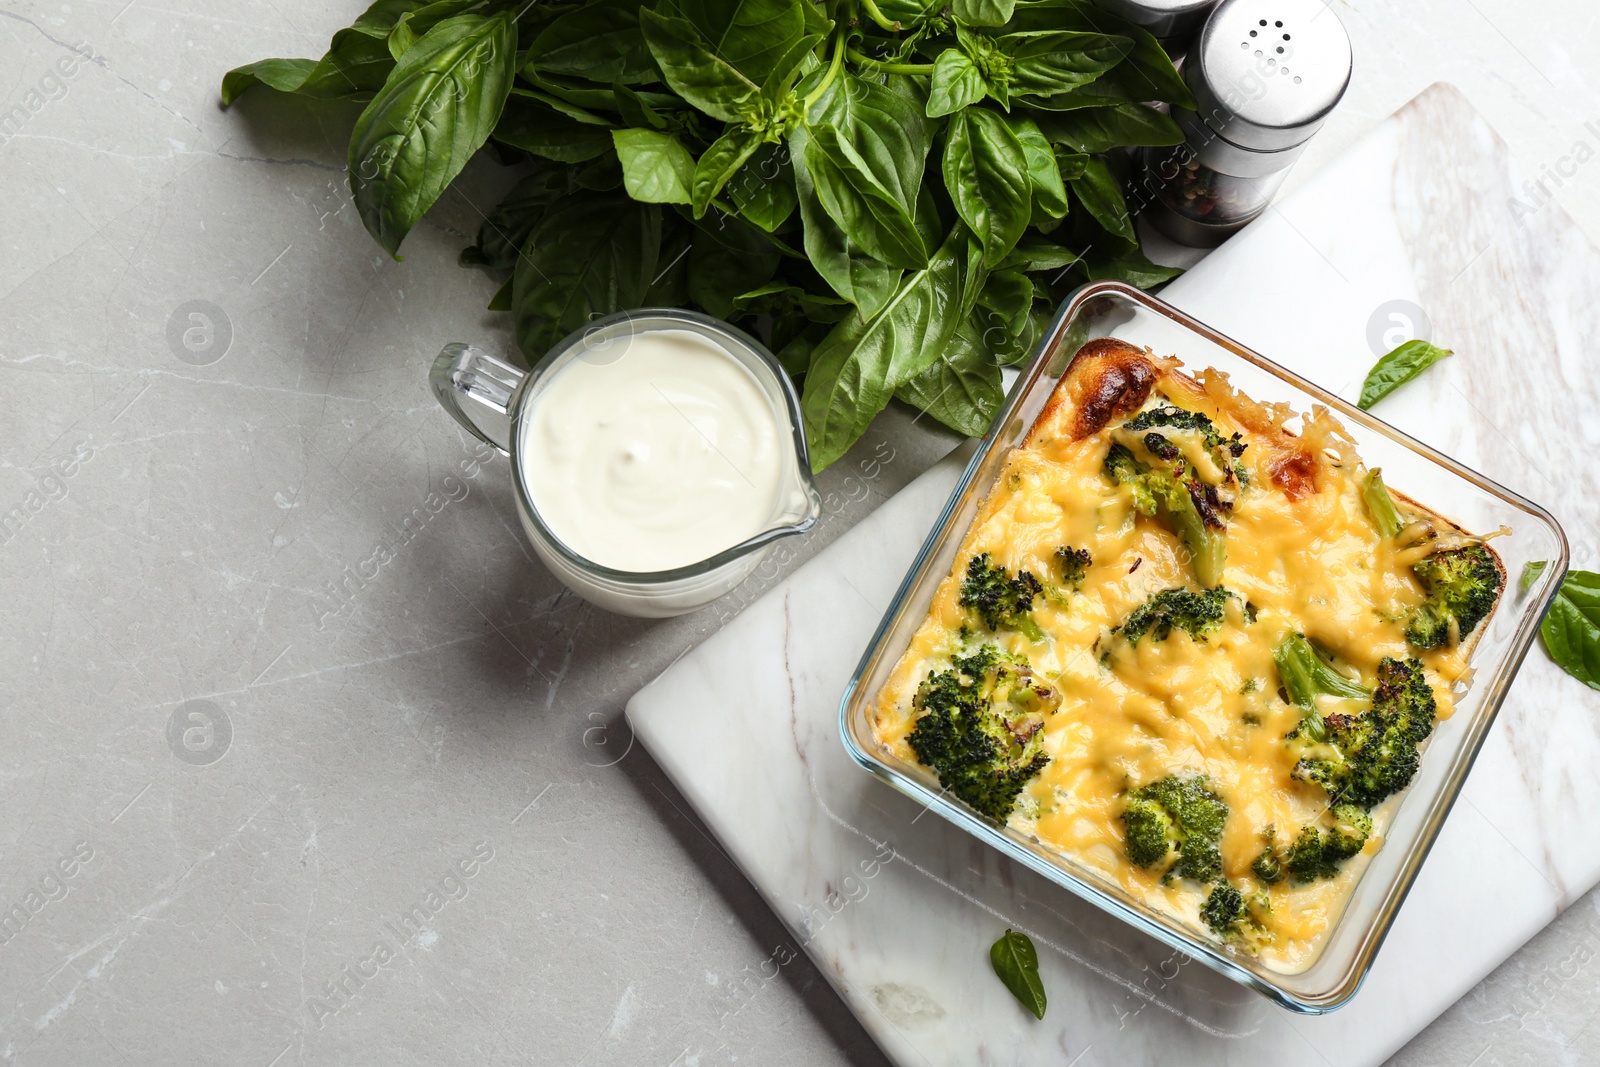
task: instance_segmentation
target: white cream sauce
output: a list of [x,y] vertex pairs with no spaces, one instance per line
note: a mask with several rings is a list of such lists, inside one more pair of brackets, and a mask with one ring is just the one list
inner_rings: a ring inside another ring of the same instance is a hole
[[792,462],[787,425],[749,370],[717,343],[692,331],[665,329],[607,339],[561,367],[528,406],[520,456],[529,495],[548,528],[572,550],[596,564],[633,572],[666,570],[699,562],[764,530],[772,521]]

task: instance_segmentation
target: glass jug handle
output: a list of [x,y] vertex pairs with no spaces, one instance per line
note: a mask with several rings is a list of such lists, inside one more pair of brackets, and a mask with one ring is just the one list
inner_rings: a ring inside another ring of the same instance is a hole
[[[495,448],[503,455],[509,455],[510,433],[510,404],[526,373],[493,356],[462,343],[452,343],[444,347],[433,363],[429,377],[432,392],[442,407],[474,436]],[[472,402],[464,406],[463,399]]]

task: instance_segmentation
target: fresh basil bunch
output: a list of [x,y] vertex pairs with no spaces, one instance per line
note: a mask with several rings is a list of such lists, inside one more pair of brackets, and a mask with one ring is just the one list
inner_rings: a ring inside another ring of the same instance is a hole
[[494,0],[378,0],[316,60],[267,59],[227,73],[221,91],[226,105],[254,83],[313,97],[367,100],[348,150],[351,189],[365,227],[390,254],[480,148],[531,170],[489,214],[462,262],[512,273],[489,306],[513,312],[517,341],[529,361],[593,317],[638,305],[694,306],[728,320],[758,320],[786,368],[804,379],[803,406],[814,465],[820,470],[841,456],[894,397],[967,434],[982,434],[1002,399],[999,367],[1027,356],[1056,303],[1082,280],[1113,277],[1148,286],[1175,274],[1142,257],[1120,187],[1121,147],[1179,143],[1177,124],[1144,101],[1194,104],[1167,56],[1151,35],[1083,0],[690,0],[537,2]]

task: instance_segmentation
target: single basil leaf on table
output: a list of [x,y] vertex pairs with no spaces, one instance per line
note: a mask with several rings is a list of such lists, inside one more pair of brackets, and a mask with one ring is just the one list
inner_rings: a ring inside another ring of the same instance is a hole
[[624,187],[634,200],[650,203],[674,203],[687,204],[691,202],[691,188],[695,174],[695,160],[674,135],[651,129],[630,128],[610,131],[623,172]]
[[1010,34],[999,39],[998,46],[1013,59],[1008,90],[1013,94],[1046,96],[1071,91],[1092,82],[1122,61],[1132,47],[1131,39],[1117,36],[1085,33],[1040,31]]
[[1007,122],[1021,147],[1031,188],[1033,210],[1032,223],[1036,228],[1047,220],[1059,220],[1067,214],[1069,207],[1067,192],[1053,148],[1033,121],[1018,113],[1007,117]]
[[825,211],[854,242],[874,257],[890,265],[914,270],[926,264],[929,257],[907,203],[903,202],[881,182],[872,165],[830,124],[812,126],[804,160]]
[[659,77],[652,55],[639,26],[639,0],[595,0],[558,17],[542,30],[527,49],[525,68],[541,73],[575,77],[601,83],[643,84],[657,81]]
[[1380,358],[1365,378],[1357,407],[1367,410],[1401,386],[1410,381],[1438,361],[1454,353],[1448,350],[1419,339],[1405,342]]
[[1014,247],[1028,227],[1031,216],[1031,185],[1026,169],[1024,149],[1004,117],[984,107],[969,107],[953,116],[947,129],[943,161],[943,181],[959,215],[983,243],[985,264],[992,266],[999,263]]
[[1017,0],[952,0],[951,13],[963,24],[969,26],[998,27],[1006,25],[1011,18]]
[[693,211],[697,218],[704,216],[711,202],[762,144],[762,134],[741,126],[732,126],[707,148],[693,167],[691,187]]
[[383,87],[357,120],[347,156],[353,200],[369,233],[393,256],[410,230],[450,184],[494,130],[510,90],[515,67],[516,25],[508,13],[494,16],[462,15],[442,21],[398,62]]
[[719,214],[697,221],[689,256],[688,297],[715,317],[727,318],[734,312],[734,299],[752,286],[765,284],[775,274],[781,257],[762,232],[737,218]]
[[958,48],[947,48],[934,61],[931,79],[931,89],[926,109],[927,116],[931,118],[952,114],[984,98],[988,90],[982,74],[970,58]]
[[1075,153],[1098,153],[1124,146],[1160,146],[1182,143],[1183,132],[1172,118],[1142,104],[1120,104],[1065,112],[1033,112],[1032,116],[1052,144],[1065,145]]
[[579,163],[609,154],[614,149],[610,125],[593,116],[583,119],[575,118],[570,112],[576,109],[564,105],[559,109],[546,99],[522,90],[515,90],[509,96],[492,134],[494,140],[537,156],[563,163]]
[[1001,371],[985,352],[978,326],[969,318],[952,336],[934,364],[896,389],[894,397],[917,408],[958,433],[970,437],[981,437],[986,433],[1004,398]]
[[[1600,574],[1586,571],[1568,571],[1540,629],[1541,640],[1552,660],[1573,677],[1594,689],[1600,689]],[[1530,572],[1524,572],[1524,588],[1531,584]],[[1535,578],[1538,572],[1530,566],[1529,570]]]
[[821,471],[844,454],[891,399],[894,390],[929,367],[970,312],[968,293],[974,299],[985,273],[979,249],[963,225],[958,222],[924,268],[907,274],[887,304],[869,321],[853,315],[838,323],[812,353],[801,403],[814,471]]
[[1047,1001],[1039,971],[1038,957],[1033,943],[1025,934],[1009,929],[991,946],[990,957],[992,966],[997,976],[1018,1001],[1041,1021],[1047,1009]]
[[1106,163],[1100,158],[1090,158],[1085,165],[1084,174],[1070,182],[1073,195],[1107,232],[1119,236],[1137,248],[1138,239],[1119,182]]
[[463,250],[460,257],[463,265],[480,265],[496,269],[511,269],[529,232],[542,215],[545,209],[565,191],[566,176],[555,168],[544,168],[518,181],[481,223],[476,245]]
[[523,354],[534,363],[561,337],[600,316],[640,305],[657,274],[663,231],[660,206],[638,202],[621,193],[572,193],[552,204],[529,234],[515,268],[513,296],[516,335]]
[[725,188],[742,217],[770,233],[776,231],[792,214],[798,203],[793,167],[790,162],[788,145],[781,143],[768,143],[761,146],[731,179]]
[[759,92],[759,86],[719,54],[694,25],[685,19],[666,16],[645,8],[640,13],[640,27],[668,85],[687,102],[714,118],[727,122],[742,122],[741,108]]
[[1168,267],[1152,263],[1141,251],[1136,250],[1116,255],[1091,254],[1083,261],[1090,281],[1119,280],[1146,290],[1169,281],[1183,273],[1181,268]]
[[856,306],[863,318],[871,318],[889,301],[897,289],[903,272],[874,258],[852,240],[832,219],[823,208],[804,162],[809,138],[808,132],[802,124],[791,133],[789,142],[797,199],[803,227],[803,246],[811,264],[836,293]]

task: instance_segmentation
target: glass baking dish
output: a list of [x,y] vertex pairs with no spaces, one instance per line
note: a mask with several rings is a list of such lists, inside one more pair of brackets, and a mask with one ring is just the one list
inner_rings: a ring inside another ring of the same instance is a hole
[[[1566,569],[1569,554],[1563,532],[1548,512],[1147,294],[1115,281],[1082,287],[1063,307],[1028,367],[1022,374],[937,520],[851,679],[840,705],[840,731],[847,751],[860,766],[1022,864],[1164,942],[1296,1012],[1318,1015],[1343,1005],[1357,991],[1455,800]],[[937,585],[950,572],[965,532],[1000,470],[1007,452],[1023,440],[1073,356],[1086,341],[1106,335],[1177,356],[1190,370],[1214,366],[1254,400],[1287,402],[1300,412],[1324,404],[1341,418],[1367,464],[1383,468],[1386,484],[1476,533],[1510,528],[1493,542],[1508,571],[1507,590],[1473,651],[1473,684],[1458,700],[1456,713],[1436,729],[1423,755],[1420,771],[1395,812],[1384,846],[1373,858],[1312,965],[1296,973],[1283,973],[1208,939],[1148,907],[1096,872],[1008,827],[997,826],[942,792],[931,770],[897,759],[873,738],[868,709],[926,615]],[[1537,559],[1551,562],[1527,590],[1519,588],[1524,565]]]

